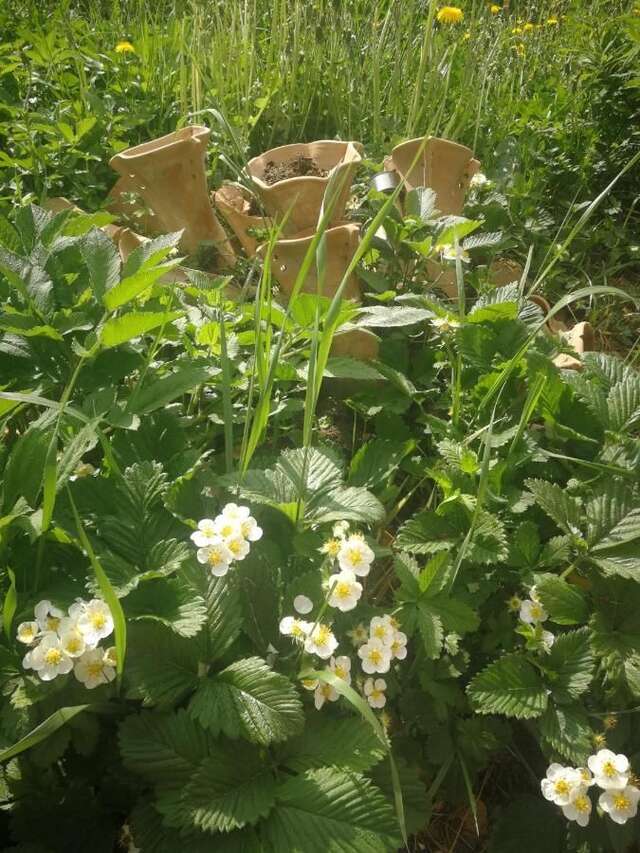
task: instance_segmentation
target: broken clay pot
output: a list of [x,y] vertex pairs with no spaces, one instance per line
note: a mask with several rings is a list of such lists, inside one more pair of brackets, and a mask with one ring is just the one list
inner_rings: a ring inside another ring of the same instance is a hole
[[473,176],[479,171],[480,162],[474,158],[471,149],[451,141],[430,136],[415,166],[411,167],[424,138],[413,139],[397,145],[392,151],[391,162],[396,171],[405,179],[405,186],[408,191],[419,186],[432,188],[437,194],[436,208],[444,215],[462,215],[466,192]]
[[124,185],[139,194],[157,219],[162,231],[176,231],[184,229],[180,247],[192,254],[202,242],[214,242],[222,265],[233,265],[235,256],[224,230],[214,214],[208,195],[205,166],[206,148],[210,132],[207,127],[189,126],[159,138],[120,152],[111,159],[110,164],[125,180]]
[[268,222],[263,216],[250,213],[252,200],[251,195],[247,189],[239,184],[225,183],[214,195],[215,206],[234,233],[248,257],[253,257],[256,253],[259,242],[257,238],[249,232],[255,229],[264,229],[268,227]]
[[356,327],[351,324],[346,325],[337,331],[333,338],[330,351],[332,357],[350,357],[362,361],[369,361],[377,358],[379,353],[380,340],[378,336],[370,330],[360,327]]
[[[342,183],[336,197],[331,216],[330,226],[342,220],[351,189],[352,176],[361,159],[361,143],[322,140],[311,143],[296,143],[272,149],[250,160],[247,166],[247,170],[269,216],[281,221],[288,213],[283,229],[283,234],[291,236],[317,226],[326,189],[332,176],[337,173]],[[270,184],[267,180],[268,171],[290,163],[295,164],[295,160],[310,160],[316,168],[328,174],[324,176],[306,175],[287,177]]]
[[[351,223],[344,223],[325,230],[327,262],[322,294],[329,298],[333,297],[359,244],[360,230],[358,225]],[[283,292],[289,297],[293,289],[297,276],[313,238],[315,232],[309,231],[303,235],[280,240],[276,242],[272,252],[271,266],[272,274],[279,282]],[[316,294],[318,281],[315,259],[311,266],[306,281],[302,284],[301,292]],[[356,275],[351,275],[342,298],[359,300],[361,295],[360,287]],[[267,246],[264,244],[258,248],[258,255],[265,256]]]

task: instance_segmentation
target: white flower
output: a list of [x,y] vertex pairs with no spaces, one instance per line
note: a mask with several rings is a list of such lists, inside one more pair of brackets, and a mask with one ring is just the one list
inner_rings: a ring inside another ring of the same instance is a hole
[[605,791],[600,795],[598,803],[602,810],[609,814],[612,820],[619,824],[624,824],[628,819],[636,816],[638,809],[638,802],[640,799],[640,790],[634,786],[627,786],[619,790],[609,790]]
[[246,520],[250,517],[250,511],[248,507],[244,506],[240,506],[232,502],[226,504],[223,508],[220,515],[230,520],[240,522],[240,523]]
[[540,623],[546,620],[548,615],[541,604],[537,601],[529,599],[526,599],[522,601],[520,608],[519,616],[522,621],[528,624],[535,624]]
[[313,608],[313,602],[306,596],[301,594],[295,597],[293,601],[293,606],[296,612],[302,615],[305,615],[311,612]]
[[350,638],[354,647],[357,647],[367,642],[369,637],[367,629],[362,623],[360,623],[352,629],[346,632]]
[[292,616],[285,616],[280,622],[279,629],[281,634],[295,638],[293,639],[301,640],[305,639],[313,626],[311,623],[296,618]]
[[343,520],[335,523],[332,529],[332,535],[339,539],[343,539],[347,534],[350,526],[348,521]]
[[205,518],[198,522],[198,529],[191,534],[190,538],[198,548],[204,548],[219,541],[220,538],[216,531],[214,519]]
[[354,533],[341,543],[337,556],[338,562],[342,570],[348,570],[359,576],[365,576],[369,574],[371,564],[374,559],[374,554],[372,550],[366,543],[363,537]]
[[541,603],[540,600],[539,595],[537,591],[537,587],[538,586],[534,585],[529,589],[529,597],[532,601],[537,603]]
[[477,172],[477,173],[473,175],[470,181],[470,187],[475,188],[482,187],[490,183],[489,179],[487,178],[485,174],[481,172]]
[[232,538],[243,538],[241,530],[241,524],[240,520],[222,515],[218,515],[214,521],[214,527],[216,534],[226,541]]
[[94,476],[97,472],[97,470],[92,464],[80,462],[75,468],[72,475],[68,478],[72,481],[90,476]]
[[455,245],[447,243],[443,244],[438,244],[435,249],[441,253],[443,258],[449,260],[455,260],[458,256],[461,261],[467,263],[471,260],[468,252],[464,250],[460,244],[457,245],[457,251]]
[[555,641],[555,635],[551,632],[546,630],[542,630],[540,638],[540,645],[543,652],[547,653],[547,654],[551,652],[551,649]]
[[341,540],[337,538],[333,538],[324,542],[319,550],[333,560],[337,557],[341,547]]
[[104,651],[104,655],[103,660],[107,666],[115,668],[117,665],[117,655],[116,648],[112,646],[108,648]]
[[40,627],[38,623],[34,621],[30,622],[23,622],[18,625],[16,637],[18,641],[27,645],[33,643],[40,633]]
[[589,769],[585,767],[578,767],[577,769],[581,776],[581,783],[582,787],[589,788],[595,784],[595,780]]
[[460,322],[450,317],[433,317],[430,321],[433,326],[440,332],[447,332],[452,331],[460,326]]
[[337,658],[331,657],[329,665],[329,669],[339,678],[343,679],[347,684],[351,684],[351,659],[347,656],[338,656]]
[[392,659],[404,660],[407,655],[407,636],[403,633],[399,631],[395,631],[394,633],[392,642],[390,648]]
[[318,624],[306,638],[304,648],[307,653],[314,654],[323,659],[328,659],[333,653],[339,644],[328,625]]
[[59,630],[59,634],[61,645],[64,651],[69,657],[74,658],[80,657],[86,650],[86,641],[84,636],[77,626],[74,620],[66,618],[61,621],[61,627]]
[[541,788],[543,796],[548,800],[560,806],[568,805],[571,800],[574,790],[581,785],[582,778],[580,772],[574,768],[566,767],[556,763],[552,763],[547,769],[546,778],[541,781]]
[[220,541],[203,548],[199,548],[196,555],[199,563],[208,565],[212,574],[218,577],[224,576],[227,573],[229,566],[233,559],[233,555],[225,543],[221,539]]
[[87,650],[76,662],[74,668],[74,674],[78,681],[82,682],[87,689],[91,689],[110,682],[115,678],[115,667],[110,664],[110,659],[102,648],[99,648]]
[[329,605],[338,609],[343,612],[349,611],[356,607],[358,601],[362,595],[363,587],[356,579],[355,575],[352,571],[344,570],[330,578],[330,592],[328,600]]
[[627,786],[629,778],[629,760],[624,754],[616,754],[607,749],[600,749],[598,753],[589,757],[588,762],[588,767],[594,776],[595,783],[603,789],[622,790]]
[[588,795],[586,787],[580,785],[573,790],[570,802],[562,807],[563,814],[568,820],[575,821],[581,826],[584,827],[588,825],[592,808],[592,801]]
[[314,703],[317,710],[320,710],[326,701],[337,701],[339,694],[333,686],[325,682],[319,682],[315,688],[314,695]]
[[111,612],[107,604],[102,599],[91,599],[84,607],[77,619],[77,628],[83,635],[86,644],[89,648],[93,648],[103,639],[107,637],[113,632],[114,625]]
[[256,519],[250,516],[240,522],[241,534],[250,542],[258,541],[263,536],[263,530],[258,525]]
[[250,550],[250,544],[240,535],[232,537],[226,539],[224,543],[231,553],[234,560],[242,561],[247,556]]
[[358,655],[362,661],[362,668],[365,673],[372,674],[376,672],[385,673],[389,671],[391,658],[391,652],[389,647],[385,645],[378,639],[370,638],[369,641],[358,649]]
[[56,607],[48,600],[42,600],[35,606],[35,617],[41,631],[56,631],[58,627],[59,621],[65,615],[63,611]]
[[371,639],[377,639],[386,646],[392,646],[395,630],[390,616],[386,615],[382,617],[374,617],[371,619],[369,631]]
[[364,684],[364,692],[368,702],[372,708],[383,708],[386,703],[386,697],[384,692],[386,689],[386,683],[384,679],[378,678],[379,679],[367,678]]
[[74,665],[71,658],[65,654],[60,639],[56,634],[51,632],[46,634],[36,648],[28,653],[29,661],[29,667],[35,670],[42,681],[52,681],[57,675],[68,673]]

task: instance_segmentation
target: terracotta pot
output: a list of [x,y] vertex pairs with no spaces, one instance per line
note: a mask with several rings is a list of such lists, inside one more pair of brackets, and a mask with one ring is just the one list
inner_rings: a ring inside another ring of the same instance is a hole
[[252,229],[264,229],[268,227],[268,222],[263,216],[250,214],[251,204],[251,195],[248,190],[240,185],[226,182],[214,195],[215,207],[221,214],[238,239],[247,256],[252,257],[256,254],[258,240],[248,232]]
[[140,195],[148,208],[152,211],[163,231],[175,231],[185,229],[181,244],[184,251],[194,253],[202,241],[215,242],[222,264],[232,265],[235,257],[225,232],[214,214],[208,195],[205,166],[206,148],[210,132],[206,127],[190,126],[119,153],[111,159],[110,164],[125,180],[120,188],[129,187]]
[[344,328],[338,330],[332,341],[330,355],[336,357],[350,357],[363,361],[367,361],[377,358],[379,352],[380,338],[368,329],[357,327],[349,328],[347,323]]
[[432,259],[428,259],[426,263],[426,268],[429,285],[437,288],[443,292],[446,296],[452,299],[457,299],[458,295],[456,269],[454,265],[450,264],[446,266]]
[[496,287],[500,287],[515,283],[519,283],[524,270],[522,266],[516,261],[505,258],[497,258],[490,263],[487,273],[489,281]]
[[[247,169],[261,198],[267,214],[275,219],[280,220],[289,213],[282,233],[291,236],[307,230],[316,229],[326,189],[333,174],[337,172],[343,180],[342,187],[336,198],[330,224],[335,224],[342,220],[351,189],[352,176],[361,158],[362,147],[360,143],[323,140],[310,143],[297,143],[272,149],[249,161]],[[293,161],[297,158],[310,158],[320,170],[325,170],[329,173],[324,177],[310,175],[287,178],[269,184],[265,178],[271,164],[277,165]]]
[[[352,223],[345,223],[326,230],[325,234],[327,243],[327,267],[323,284],[323,295],[329,298],[334,296],[359,243],[359,226]],[[282,290],[288,298],[292,291],[299,271],[314,235],[312,231],[296,237],[277,241],[273,250],[271,264],[272,275],[279,281]],[[300,291],[315,294],[317,289],[317,267],[314,259],[305,282]],[[360,300],[361,291],[356,276],[352,275],[345,289],[343,297],[349,299]],[[266,253],[266,244],[258,247],[258,252],[263,258]]]
[[[587,322],[582,322],[569,329],[560,332],[561,336],[575,351],[580,356],[587,352],[595,350],[595,336],[592,325]],[[561,369],[582,370],[583,364],[581,359],[568,354],[561,354],[554,358],[554,364]]]
[[424,138],[413,139],[398,145],[392,150],[391,159],[393,166],[405,180],[406,189],[410,190],[418,186],[429,187],[437,193],[437,209],[444,215],[460,215],[463,209],[465,197],[471,179],[480,167],[480,162],[473,157],[473,153],[469,148],[448,140],[431,137],[427,142],[416,165],[411,167]]
[[134,225],[149,236],[155,236],[165,233],[167,229],[163,226],[161,218],[149,208],[142,195],[139,184],[132,178],[128,176],[121,176],[109,192],[106,206],[109,211],[120,218]]

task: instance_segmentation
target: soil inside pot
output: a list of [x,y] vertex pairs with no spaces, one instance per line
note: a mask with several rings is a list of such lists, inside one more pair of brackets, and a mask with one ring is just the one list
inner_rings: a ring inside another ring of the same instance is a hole
[[303,176],[324,177],[328,175],[330,170],[321,168],[312,158],[299,155],[289,160],[280,162],[268,161],[265,168],[263,178],[267,184],[271,185],[279,181],[291,178]]

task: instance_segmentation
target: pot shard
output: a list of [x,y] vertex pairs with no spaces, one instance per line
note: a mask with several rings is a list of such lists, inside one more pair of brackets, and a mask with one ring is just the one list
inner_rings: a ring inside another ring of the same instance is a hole
[[226,183],[214,193],[214,204],[235,235],[247,256],[252,257],[257,253],[258,239],[249,232],[254,230],[268,228],[268,222],[263,216],[250,214],[251,206],[251,196],[247,189],[238,184]]
[[[359,243],[359,226],[352,223],[345,223],[325,230],[327,263],[323,284],[322,295],[332,299],[335,294]],[[272,275],[277,279],[288,300],[293,290],[295,282],[305,257],[314,236],[314,232],[277,241],[272,251],[271,268]],[[318,286],[317,266],[314,259],[300,291],[315,294]],[[343,294],[344,299],[359,300],[361,295],[359,284],[355,275],[351,275]],[[268,247],[264,244],[258,248],[258,254],[264,258]]]
[[[286,217],[282,233],[292,236],[317,226],[326,190],[331,179],[336,175],[337,189],[329,225],[335,225],[342,220],[350,193],[353,175],[361,160],[362,145],[356,142],[342,142],[330,140],[321,140],[310,143],[297,143],[272,149],[250,160],[247,169],[256,190],[260,195],[267,214],[279,222]],[[267,177],[270,170],[280,170],[288,164],[303,160],[312,162],[325,176],[309,175],[291,176],[269,184]]]
[[121,175],[118,197],[122,200],[122,192],[133,192],[140,196],[153,215],[145,223],[153,229],[168,232],[184,229],[181,245],[183,250],[193,254],[203,241],[215,244],[222,265],[233,265],[235,256],[224,230],[214,214],[208,195],[205,166],[206,148],[210,132],[207,127],[190,126],[121,152],[111,159],[110,166]]
[[479,170],[480,162],[474,158],[471,149],[451,141],[434,137],[428,139],[416,164],[411,166],[424,140],[424,136],[401,143],[393,149],[389,164],[404,178],[406,189],[410,190],[418,186],[429,187],[435,191],[437,198],[436,207],[444,215],[462,215],[465,198],[471,179]]

